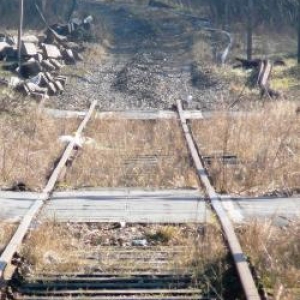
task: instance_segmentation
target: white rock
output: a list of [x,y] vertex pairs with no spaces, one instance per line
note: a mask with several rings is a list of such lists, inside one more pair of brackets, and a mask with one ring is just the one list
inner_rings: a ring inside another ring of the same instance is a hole
[[82,137],[68,135],[64,135],[59,137],[59,141],[63,143],[69,143],[74,142],[75,145],[79,147],[82,147],[84,141]]
[[141,246],[145,247],[148,246],[148,243],[146,239],[135,239],[137,240],[132,240],[132,246]]
[[125,228],[126,226],[126,222],[125,221],[121,221],[120,224],[121,228]]
[[186,103],[191,103],[193,99],[193,96],[192,95],[188,95],[186,101],[188,102]]
[[8,84],[10,85],[8,86],[15,87],[17,86],[23,81],[17,77],[13,76],[14,77],[11,77]]

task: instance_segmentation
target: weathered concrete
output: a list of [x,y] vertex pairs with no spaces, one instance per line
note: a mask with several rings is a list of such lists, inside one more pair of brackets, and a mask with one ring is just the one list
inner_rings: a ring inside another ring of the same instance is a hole
[[283,197],[277,198],[273,197],[255,198],[233,198],[227,197],[222,197],[222,203],[225,208],[234,222],[246,222],[250,221],[254,219],[263,220],[273,220],[275,224],[284,225],[290,221],[299,220],[300,216],[300,197]]
[[34,203],[38,199],[41,194],[37,193],[25,192],[20,193],[18,192],[6,192],[0,191],[0,220],[10,222],[19,222]]
[[[121,188],[119,189],[97,189],[82,191],[60,192],[54,193],[52,198],[46,205],[42,212],[44,218],[56,219],[56,221],[87,222],[116,222],[120,221],[135,222],[203,222],[210,219],[211,215],[211,211],[206,205],[200,192],[196,190],[166,190],[156,191]],[[273,220],[275,224],[283,225],[300,218],[300,197],[282,198],[236,198],[228,196],[222,196],[222,204],[231,219],[235,223],[249,222],[254,219],[263,220]],[[25,214],[40,196],[42,194],[26,192],[21,193],[13,192],[2,192],[0,194],[0,220],[8,222],[17,222],[21,220]]]
[[122,190],[113,190],[74,192],[68,192],[54,193],[51,201],[47,203],[43,211],[43,217],[53,219],[58,221],[83,222],[117,222],[121,221],[132,222],[174,223],[191,222],[205,222],[210,216],[209,210],[197,190],[183,190],[155,191],[133,190],[126,189]]

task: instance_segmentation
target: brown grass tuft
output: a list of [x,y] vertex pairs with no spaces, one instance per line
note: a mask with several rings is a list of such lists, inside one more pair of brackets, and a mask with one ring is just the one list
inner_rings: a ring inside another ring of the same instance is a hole
[[6,223],[0,222],[0,254],[2,253],[13,234],[15,230],[16,226],[16,224]]
[[235,165],[229,165],[223,164],[217,159],[208,167],[209,173],[218,192],[231,193],[262,194],[277,191],[293,192],[299,190],[300,166],[300,144],[299,135],[300,121],[299,117],[296,113],[296,104],[291,102],[276,102],[278,103],[268,104],[260,111],[233,117],[228,113],[221,113],[208,120],[200,121],[194,121],[192,127],[195,138],[203,155],[207,155],[216,156],[226,154],[236,155],[241,164]]
[[283,293],[280,300],[294,300],[299,299],[300,281],[300,244],[299,240],[300,228],[300,223],[290,225],[282,228],[273,226],[272,221],[264,222],[253,221],[251,225],[247,224],[238,230],[243,249],[249,257],[250,261],[254,267],[259,279],[260,283],[266,290],[271,291],[274,297],[279,293],[279,289],[283,289]]
[[17,182],[24,182],[30,189],[37,190],[41,190],[44,185],[54,162],[58,158],[64,146],[58,142],[59,135],[68,134],[76,129],[77,121],[73,121],[62,119],[54,119],[41,114],[36,110],[29,111],[23,110],[22,114],[11,114],[6,113],[0,114],[0,186],[6,188],[10,187]]
[[180,127],[176,121],[141,121],[119,120],[93,120],[89,125],[85,134],[88,137],[92,138],[92,142],[86,145],[83,151],[74,164],[67,176],[66,183],[67,187],[81,187],[88,186],[111,187],[173,187],[177,188],[198,186],[197,179],[182,134]]
[[76,271],[78,267],[77,259],[70,250],[72,250],[73,240],[72,234],[64,224],[50,222],[46,222],[40,226],[37,230],[31,231],[20,253],[25,257],[27,262],[36,269],[38,269],[45,272],[54,270],[59,272],[70,271]]

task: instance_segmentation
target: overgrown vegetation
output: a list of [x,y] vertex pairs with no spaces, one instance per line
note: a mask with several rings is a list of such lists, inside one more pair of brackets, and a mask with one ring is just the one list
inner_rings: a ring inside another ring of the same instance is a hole
[[[296,103],[290,102],[278,102],[274,104],[268,103],[259,111],[244,113],[234,117],[228,112],[221,113],[214,116],[210,119],[202,121],[193,121],[192,126],[193,133],[202,154],[215,157],[208,166],[209,174],[218,192],[256,195],[275,192],[293,193],[299,191],[300,147],[299,133],[300,121]],[[237,162],[233,164],[227,163],[222,163],[221,155],[233,155],[237,157]]]
[[[210,224],[202,225],[190,224],[170,225],[140,224],[128,224],[122,228],[112,224],[61,224],[49,222],[41,225],[30,233],[21,251],[30,267],[32,274],[39,274],[43,272],[48,274],[60,272],[86,272],[90,274],[99,269],[103,272],[112,272],[116,268],[124,274],[129,274],[141,268],[146,272],[152,269],[154,260],[160,261],[160,271],[178,272],[179,275],[192,274],[194,284],[203,290],[203,294],[213,295],[219,299],[243,299],[238,280],[226,247],[224,243],[222,233],[216,225]],[[147,240],[147,246],[132,246],[132,241],[138,239]],[[122,247],[117,246],[121,238],[124,243]],[[153,271],[153,275],[158,271]]]
[[21,110],[10,110],[9,112],[1,111],[0,116],[0,185],[2,189],[8,189],[19,183],[24,184],[28,189],[40,191],[44,186],[55,161],[59,156],[64,146],[58,139],[60,135],[68,134],[76,129],[77,120],[56,119],[48,117],[41,113],[37,107],[28,107]]
[[[244,33],[236,27],[232,31],[234,38],[234,42],[233,46],[230,50],[227,62],[223,67],[218,66],[212,50],[213,42],[210,32],[203,30],[198,34],[193,46],[193,57],[198,64],[199,74],[202,74],[196,83],[199,88],[207,89],[211,87],[206,83],[215,82],[221,83],[226,86],[226,91],[219,92],[218,97],[222,99],[219,109],[236,109],[236,108],[248,110],[259,107],[266,102],[274,100],[267,97],[261,97],[257,81],[257,70],[247,70],[240,68],[235,68],[238,64],[235,58],[245,57],[246,49],[246,43]],[[283,60],[285,65],[281,66],[273,66],[270,81],[270,87],[280,93],[280,99],[285,100],[298,101],[300,88],[299,79],[300,70],[295,57],[297,46],[296,38],[294,33],[287,29],[288,35],[283,32],[279,33],[265,27],[260,26],[253,37],[253,59],[260,59],[265,58],[270,59],[272,63],[276,60]],[[217,37],[216,47],[222,52],[228,44],[223,42],[224,36]]]
[[294,300],[299,299],[300,283],[300,244],[299,240],[300,228],[300,224],[297,222],[281,228],[273,224],[272,220],[264,222],[254,221],[250,224],[245,225],[237,229],[244,250],[254,268],[260,284],[265,290],[271,294],[272,299],[289,300]]
[[102,120],[93,119],[89,124],[84,135],[91,139],[68,172],[65,182],[67,188],[77,188],[86,186],[99,187],[151,187],[162,188],[197,187],[197,178],[180,128],[177,121],[162,121]]
[[5,249],[6,245],[9,241],[13,234],[16,227],[16,224],[1,222],[0,223],[0,255],[4,249]]

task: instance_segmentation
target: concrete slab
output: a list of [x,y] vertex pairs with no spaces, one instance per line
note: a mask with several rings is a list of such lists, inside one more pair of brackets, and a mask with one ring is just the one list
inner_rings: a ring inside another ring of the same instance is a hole
[[0,191],[0,220],[7,222],[19,222],[24,216],[29,209],[34,203],[41,195],[40,193],[24,192],[18,192]]
[[211,214],[204,200],[200,195],[199,191],[195,190],[179,190],[157,191],[133,190],[126,189],[122,190],[90,191],[78,192],[70,192],[54,193],[50,201],[46,205],[42,212],[44,218],[54,219],[61,222],[117,222],[121,221],[132,222],[173,223],[194,222],[204,222],[209,220]]
[[24,42],[22,44],[22,54],[25,55],[29,56],[33,56],[37,54],[37,48],[35,44],[34,43]]
[[271,197],[257,198],[238,198],[222,197],[222,204],[229,214],[234,222],[238,223],[255,219],[262,220],[268,220],[272,219],[276,223],[282,224],[289,221],[293,221],[300,220],[300,197],[288,197],[275,198]]
[[[118,189],[99,189],[82,191],[60,192],[54,193],[50,201],[48,201],[42,211],[42,218],[64,222],[117,222],[121,221],[132,222],[174,223],[193,222],[203,222],[211,220],[211,210],[206,204],[203,197],[199,191],[190,189],[184,190],[161,190],[161,191],[120,188]],[[238,223],[248,222],[254,219],[263,220],[272,220],[275,224],[283,225],[300,219],[300,196],[289,198],[236,198],[228,196],[222,196],[222,203],[223,207],[233,222]],[[0,191],[0,220],[7,222],[19,222],[36,201],[41,198],[43,194],[27,192],[20,193],[16,192],[6,192]]]

